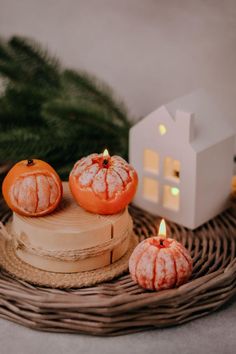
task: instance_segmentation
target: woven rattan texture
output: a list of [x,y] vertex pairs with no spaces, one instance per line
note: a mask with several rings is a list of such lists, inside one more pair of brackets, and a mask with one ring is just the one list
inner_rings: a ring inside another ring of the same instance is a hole
[[[0,317],[4,318],[31,328],[44,331],[58,332],[85,333],[93,335],[116,335],[180,324],[208,314],[227,302],[236,292],[236,213],[234,207],[192,232],[174,224],[169,223],[169,232],[189,249],[194,261],[194,268],[192,277],[188,283],[176,289],[154,292],[145,291],[133,282],[128,274],[108,282],[93,287],[63,290],[34,286],[19,279],[15,279],[1,268],[0,275]],[[160,220],[132,206],[130,210],[133,217],[135,233],[139,236],[140,240],[155,234]],[[0,202],[0,219],[5,223],[11,214],[1,199]]]

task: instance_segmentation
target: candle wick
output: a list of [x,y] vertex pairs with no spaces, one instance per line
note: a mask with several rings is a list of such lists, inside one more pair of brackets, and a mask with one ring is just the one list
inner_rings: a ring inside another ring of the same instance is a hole
[[34,165],[34,160],[32,159],[28,159],[27,162],[27,166],[31,166]]
[[164,244],[164,240],[162,238],[160,241],[160,245],[163,246]]
[[106,159],[103,160],[103,165],[107,166],[106,165],[108,164],[108,160]]

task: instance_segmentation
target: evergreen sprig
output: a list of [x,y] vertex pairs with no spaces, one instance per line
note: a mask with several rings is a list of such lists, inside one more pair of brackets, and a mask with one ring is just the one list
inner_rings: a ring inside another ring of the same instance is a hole
[[0,76],[3,89],[0,95],[0,162],[12,162],[33,157],[45,160],[56,168],[62,178],[66,178],[75,161],[88,154],[95,152],[100,152],[107,146],[111,154],[120,154],[127,159],[128,143],[128,134],[131,123],[123,103],[116,99],[110,87],[95,77],[83,72],[62,68],[57,59],[52,56],[36,42],[30,39],[14,36],[8,41],[0,40]]

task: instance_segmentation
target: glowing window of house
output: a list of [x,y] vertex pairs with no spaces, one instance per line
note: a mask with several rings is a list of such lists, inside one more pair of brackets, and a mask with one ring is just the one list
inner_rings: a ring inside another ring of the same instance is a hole
[[143,197],[148,200],[152,202],[156,202],[157,204],[159,197],[159,190],[158,181],[152,178],[146,177],[144,177],[143,180]]
[[179,188],[175,187],[171,187],[171,186],[166,185],[164,186],[163,205],[164,207],[171,210],[178,211],[180,206],[180,192]]
[[147,171],[155,173],[159,173],[159,154],[154,151],[149,149],[145,149],[144,152],[144,169]]
[[161,135],[162,136],[166,134],[167,130],[166,126],[163,124],[159,124],[158,128],[160,136]]
[[164,166],[164,173],[165,177],[175,181],[175,182],[179,182],[180,178],[180,161],[178,160],[176,160],[170,157],[166,157],[165,159]]

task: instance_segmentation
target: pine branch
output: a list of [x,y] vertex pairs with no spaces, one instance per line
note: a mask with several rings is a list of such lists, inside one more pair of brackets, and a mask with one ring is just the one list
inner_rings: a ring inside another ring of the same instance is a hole
[[113,112],[117,119],[121,121],[125,125],[130,127],[130,123],[127,119],[127,113],[125,108],[122,102],[116,102],[112,91],[110,87],[100,80],[89,74],[84,72],[77,72],[73,70],[65,70],[63,74],[64,79],[66,84],[70,84],[74,86],[74,94],[78,97],[84,97],[92,102],[96,102],[101,105],[109,111]]
[[6,61],[10,61],[11,59],[11,54],[9,53],[9,49],[7,44],[6,41],[4,41],[1,37],[0,42],[0,61],[2,60]]
[[53,57],[37,43],[29,39],[18,37],[12,37],[8,42],[0,40],[0,75],[6,78],[3,93],[0,93],[0,162],[8,161],[12,162],[31,157],[36,157],[46,160],[54,166],[63,177],[67,176],[75,161],[90,153],[103,151],[106,146],[111,153],[119,154],[126,158],[128,149],[128,137],[130,122],[123,104],[119,100],[115,99],[112,90],[105,84],[96,78],[83,72],[78,72],[74,70],[62,70],[57,60]]
[[5,90],[5,95],[0,98],[0,128],[5,129],[20,127],[31,126],[40,126],[45,125],[41,116],[41,107],[45,99],[46,92],[40,91],[35,87],[28,84],[23,84],[21,85],[15,85],[9,84]]
[[[84,123],[88,124],[95,128],[104,129],[113,134],[115,128],[123,132],[123,127],[121,127],[111,120],[109,115],[102,108],[97,105],[89,103],[84,100],[79,100],[76,102],[69,102],[62,100],[57,99],[51,102],[44,106],[43,114],[50,123],[54,123],[54,127],[55,125],[64,123],[68,129],[74,130],[74,125]],[[61,135],[65,133],[64,131],[61,131]],[[58,125],[57,128],[61,128]]]
[[33,80],[34,84],[59,87],[60,83],[60,68],[58,62],[55,58],[49,57],[47,51],[43,50],[39,44],[27,38],[16,37],[12,37],[7,44],[1,40],[0,45],[0,73],[17,82],[24,82],[27,80]]
[[121,127],[111,120],[109,114],[96,104],[87,103],[84,99],[77,102],[65,102],[62,100],[56,100],[49,103],[44,109],[43,113],[50,129],[54,130],[63,140],[68,134],[76,140],[81,140],[84,135],[91,136],[98,141],[100,141],[99,146],[110,143],[111,147],[111,152],[120,152],[123,156],[127,157],[128,144],[127,146],[128,139],[127,138],[129,130],[125,127]]
[[34,156],[36,152],[37,155],[46,156],[50,150],[50,146],[48,143],[48,138],[43,130],[36,130],[24,128],[15,129],[11,129],[8,131],[0,131],[0,161],[10,161],[15,162],[20,159],[23,159]]

